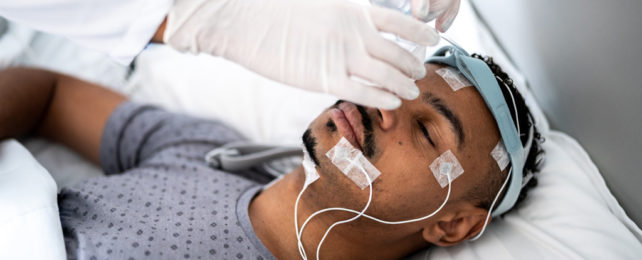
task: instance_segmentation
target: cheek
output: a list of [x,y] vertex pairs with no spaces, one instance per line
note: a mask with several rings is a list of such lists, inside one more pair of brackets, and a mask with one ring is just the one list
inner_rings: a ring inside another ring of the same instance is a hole
[[423,157],[411,152],[396,142],[384,150],[380,158],[375,165],[381,172],[380,176],[373,185],[375,200],[372,205],[377,214],[388,219],[401,220],[422,216],[421,214],[427,212],[439,203],[439,199],[441,195],[441,189],[430,171],[428,167],[429,163]]
[[[404,186],[413,176],[418,176],[426,172],[429,164],[416,150],[412,140],[410,140],[408,134],[394,133],[396,134],[388,134],[381,138],[378,137],[376,141],[380,151],[372,162],[381,172],[381,187],[373,186],[379,189],[386,191],[396,191],[395,187],[400,185]],[[382,134],[378,136],[383,136]]]
[[371,212],[375,215],[387,220],[395,221],[411,219],[424,216],[436,209],[443,199],[445,193],[441,191],[439,185],[426,174],[418,174],[414,172],[395,171],[397,172],[388,171],[380,176],[373,187],[375,188],[373,196],[374,200],[371,205]]

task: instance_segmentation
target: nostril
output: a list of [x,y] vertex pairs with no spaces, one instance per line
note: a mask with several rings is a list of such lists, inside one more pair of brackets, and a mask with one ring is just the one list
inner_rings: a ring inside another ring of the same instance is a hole
[[396,111],[384,110],[379,110],[378,108],[377,113],[379,116],[379,122],[381,129],[385,131],[394,128],[395,125],[397,120],[396,115],[395,116]]

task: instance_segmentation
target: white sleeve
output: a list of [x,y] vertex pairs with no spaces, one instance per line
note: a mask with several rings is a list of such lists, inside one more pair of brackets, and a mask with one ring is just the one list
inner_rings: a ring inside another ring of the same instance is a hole
[[129,64],[137,54],[144,49],[171,8],[174,0],[18,0],[0,0],[0,15],[16,23],[22,24],[44,32],[66,36],[77,43],[86,47],[106,53],[120,63]]

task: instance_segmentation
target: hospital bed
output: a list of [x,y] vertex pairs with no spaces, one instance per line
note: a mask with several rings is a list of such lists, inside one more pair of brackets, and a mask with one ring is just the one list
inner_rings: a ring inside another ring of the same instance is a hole
[[[448,35],[470,51],[492,56],[512,77],[524,95],[537,120],[539,128],[546,140],[544,146],[546,158],[536,186],[521,206],[503,218],[494,220],[480,240],[448,248],[439,248],[418,252],[409,259],[637,259],[642,255],[642,231],[620,205],[607,186],[600,172],[582,146],[570,135],[551,129],[542,110],[526,86],[528,81],[515,66],[495,37],[485,26],[479,26],[479,18],[468,3],[464,1],[459,15]],[[222,59],[202,55],[196,56],[183,55],[163,46],[151,46],[139,56],[133,67],[124,67],[106,60],[103,55],[76,46],[61,38],[34,32],[16,25],[10,25],[5,35],[0,37],[0,66],[27,65],[49,68],[102,84],[127,95],[133,100],[159,105],[170,110],[210,118],[218,118],[234,126],[249,138],[258,142],[291,145],[298,145],[301,134],[309,122],[324,108],[336,100],[326,95],[305,92],[270,81]],[[12,140],[0,142],[0,248],[0,259],[65,259],[64,245],[57,213],[56,194],[61,188],[102,174],[100,170],[64,147],[43,140],[32,139],[19,142]]]

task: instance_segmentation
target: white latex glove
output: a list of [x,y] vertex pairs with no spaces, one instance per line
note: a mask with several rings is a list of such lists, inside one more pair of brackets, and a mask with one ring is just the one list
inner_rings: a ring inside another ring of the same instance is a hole
[[436,18],[437,18],[435,25],[436,29],[443,33],[448,30],[452,24],[458,12],[460,5],[460,0],[412,0],[411,3],[412,4],[411,8],[413,16],[423,21],[428,22]]
[[[197,53],[202,52],[226,58],[269,78],[304,89],[328,93],[359,104],[386,109],[395,109],[402,103],[399,98],[414,99],[420,93],[413,80],[425,77],[426,72],[422,62],[396,44],[381,37],[379,31],[389,32],[422,45],[435,45],[439,39],[437,31],[418,20],[395,11],[379,7],[360,5],[343,0],[177,0],[168,16],[164,37],[164,42],[179,50]],[[352,75],[376,84],[374,86],[353,80]]]

